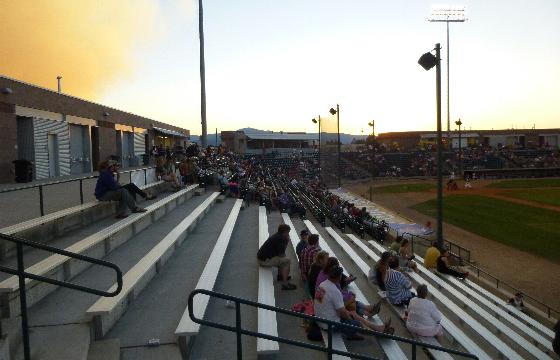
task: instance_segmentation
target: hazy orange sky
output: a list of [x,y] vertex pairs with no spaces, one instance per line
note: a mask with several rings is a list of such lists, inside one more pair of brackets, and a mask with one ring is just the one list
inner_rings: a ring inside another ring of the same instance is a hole
[[[427,1],[315,0],[284,0],[280,2],[250,0],[230,1],[205,1],[205,18],[207,67],[208,129],[231,130],[249,126],[268,130],[317,131],[310,119],[339,103],[341,107],[341,129],[348,133],[369,132],[367,122],[375,118],[377,132],[435,129],[435,71],[426,72],[416,63],[419,56],[441,41],[445,57],[445,25],[427,22],[432,3]],[[63,75],[63,92],[190,129],[200,134],[197,7],[194,1],[120,0],[75,1],[71,0],[0,0],[0,74],[54,89],[57,75]],[[467,6],[468,22],[451,25],[451,120],[461,118],[466,128],[560,127],[560,3],[556,0],[520,1],[494,1],[472,0],[459,3]]]

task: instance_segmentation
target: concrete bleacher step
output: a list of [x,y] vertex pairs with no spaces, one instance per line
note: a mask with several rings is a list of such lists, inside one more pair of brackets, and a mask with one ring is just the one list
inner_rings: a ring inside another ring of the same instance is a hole
[[[454,324],[443,314],[442,315],[441,324],[445,331],[459,344],[461,344],[466,351],[476,355],[481,359],[490,359],[491,357],[468,336]],[[353,234],[349,234],[347,235],[351,242],[360,248],[364,254],[374,261],[379,261],[379,255],[375,253]],[[440,301],[445,300],[445,297],[436,289],[430,286],[429,290],[435,298],[439,299]],[[431,355],[435,357],[443,356],[441,352],[433,351]],[[419,277],[414,277],[417,283],[419,282]],[[369,268],[364,268],[363,271],[369,271]]]
[[[259,279],[258,282],[258,302],[264,304],[271,306],[276,306],[274,291],[273,268],[258,266]],[[273,336],[278,336],[278,331],[276,313],[259,308],[258,311],[258,332],[267,334]],[[267,218],[267,212],[265,206],[259,206],[259,225],[258,248],[262,246],[269,236],[269,232]],[[261,338],[257,338],[257,355],[267,355],[275,353],[279,351],[279,346],[278,342],[273,341]]]
[[[396,341],[384,338],[376,338],[387,359],[394,360],[407,359],[407,357]],[[320,248],[328,252],[333,256],[335,254],[331,249],[320,233],[317,230],[310,220],[304,220],[305,224],[311,233],[319,235],[319,242]],[[370,305],[362,291],[357,286],[355,282],[353,282],[348,285],[348,290],[352,291],[356,296],[356,300],[361,302],[366,305]],[[379,325],[383,323],[377,314],[370,320],[375,324]],[[343,264],[339,259],[341,267],[345,268]]]
[[[0,233],[19,236],[27,240],[45,243],[71,230],[91,224],[116,213],[116,202],[101,202],[96,200],[79,205],[71,207],[5,227],[0,229]],[[14,255],[12,251],[16,245],[11,242],[0,242],[0,259],[3,259],[10,255]],[[146,185],[140,187],[140,188],[156,194],[160,193],[164,187],[164,181],[159,181]]]
[[88,352],[87,360],[120,360],[120,341],[117,339],[109,339],[105,340],[95,341],[90,344]]
[[[88,331],[88,343],[91,336],[90,323],[86,316],[86,310],[100,297],[87,293],[79,292],[65,288],[58,288],[28,309],[30,332],[37,334],[31,340],[31,348],[43,355],[39,358],[48,357],[63,359],[83,358],[88,350],[87,346],[82,346],[85,340],[78,336],[74,337],[72,332],[67,333],[65,337],[61,337],[60,341],[76,344],[75,348],[83,349],[80,357],[70,356],[66,351],[70,352],[74,349],[59,348],[51,342],[57,341],[49,338],[47,334],[36,329],[47,329],[51,332],[56,332],[59,328],[63,329],[70,324],[87,325]],[[155,246],[161,241],[162,235],[168,232],[184,219],[185,216],[206,199],[200,196],[179,206],[177,210],[168,213],[162,218],[134,237],[134,240],[124,243],[118,248],[104,256],[104,260],[114,263],[125,273],[130,269]],[[114,271],[94,266],[85,270],[73,278],[72,282],[99,289],[106,289],[114,280]]]
[[[132,214],[127,218],[120,220],[105,228],[80,240],[65,248],[68,251],[99,258],[109,253],[136,235],[192,196],[193,191],[198,187],[194,185],[167,196],[145,208],[149,211],[144,213]],[[91,264],[75,260],[62,255],[53,254],[26,268],[27,272],[39,275],[47,275],[53,278],[66,281],[88,268]],[[0,295],[2,307],[2,317],[19,316],[19,281],[17,276],[11,276],[0,283]],[[26,279],[27,300],[28,306],[32,306],[58,287],[52,285],[38,282],[30,279]]]
[[[209,210],[211,206],[215,203],[218,193],[213,193],[201,204],[186,217],[175,227],[153,248],[129,270],[124,274],[122,291],[116,297],[103,297],[96,301],[86,312],[86,317],[93,317],[94,335],[96,339],[102,338],[126,310],[126,308],[159,271],[172,254],[176,247],[180,246],[191,227],[195,226]],[[107,291],[114,291],[117,287],[116,283]]]
[[[453,300],[449,299],[439,291],[433,288],[429,291],[436,292],[444,299],[441,303],[447,307],[482,338],[502,356],[508,358],[525,358],[550,359],[549,355],[545,353],[515,331],[510,327],[476,304],[460,291],[456,289],[442,278],[418,264],[418,268],[423,276],[437,286],[441,290],[453,296]],[[379,251],[384,251],[383,247],[374,241],[368,242]],[[485,321],[489,325],[486,326],[472,316],[476,316]],[[528,351],[521,356],[518,352],[523,350]],[[465,311],[470,311],[473,313],[469,314]],[[414,277],[417,274],[410,274]]]

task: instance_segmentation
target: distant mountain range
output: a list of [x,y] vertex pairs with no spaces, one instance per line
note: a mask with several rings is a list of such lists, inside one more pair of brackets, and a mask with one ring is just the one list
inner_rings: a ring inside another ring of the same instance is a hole
[[[342,144],[351,144],[354,139],[359,140],[366,139],[368,135],[356,135],[341,133],[340,135]],[[246,134],[262,134],[281,133],[277,131],[262,130],[248,127],[237,130],[242,131]],[[207,141],[208,145],[213,146],[220,145],[221,141],[220,135],[218,133],[218,141],[216,145],[216,139],[214,133],[207,135]],[[193,142],[200,143],[200,135],[191,135],[189,139]],[[309,134],[318,136],[318,133],[307,133]]]

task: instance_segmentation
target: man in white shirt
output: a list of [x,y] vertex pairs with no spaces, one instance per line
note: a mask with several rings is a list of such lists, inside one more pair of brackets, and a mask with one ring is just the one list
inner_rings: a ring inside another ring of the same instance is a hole
[[[328,279],[322,282],[316,289],[314,305],[315,316],[336,322],[361,327],[360,321],[354,319],[349,311],[346,310],[341,291],[337,288],[336,284],[340,282],[343,271],[342,267],[333,267],[328,275]],[[362,336],[358,335],[356,330],[344,327],[336,328],[346,335],[348,340],[363,340]],[[320,327],[325,330],[328,327],[324,324],[319,323]]]

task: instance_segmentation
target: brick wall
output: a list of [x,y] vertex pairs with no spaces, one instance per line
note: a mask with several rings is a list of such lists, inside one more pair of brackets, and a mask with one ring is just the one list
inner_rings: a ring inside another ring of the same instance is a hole
[[17,159],[17,151],[16,147],[17,143],[17,127],[16,116],[13,112],[14,108],[8,104],[0,103],[0,179],[0,183],[6,183],[13,182],[15,178],[12,161]]

